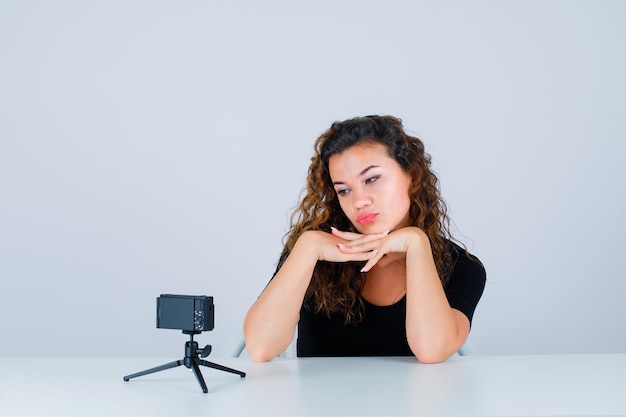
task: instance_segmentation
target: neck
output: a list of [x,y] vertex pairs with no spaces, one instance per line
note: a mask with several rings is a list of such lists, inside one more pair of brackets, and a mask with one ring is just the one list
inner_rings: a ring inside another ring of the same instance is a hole
[[394,304],[402,298],[406,292],[406,269],[404,262],[396,261],[384,266],[376,266],[366,273],[365,278],[365,283],[360,295],[373,304],[382,306]]

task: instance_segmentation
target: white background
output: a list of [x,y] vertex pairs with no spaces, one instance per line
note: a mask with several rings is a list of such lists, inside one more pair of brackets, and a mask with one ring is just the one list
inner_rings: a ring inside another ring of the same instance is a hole
[[313,2],[263,1],[1,1],[0,6],[0,355],[181,356],[185,337],[177,331],[155,328],[155,299],[160,293],[201,294],[215,296],[216,328],[197,338],[219,351],[273,273],[290,214],[302,189],[314,139],[336,120],[367,114],[393,114],[403,119],[406,128],[423,139],[432,157],[460,239],[486,264],[489,280],[474,319],[472,337],[477,348],[486,354],[626,352],[623,260],[626,109],[626,1],[317,1]]

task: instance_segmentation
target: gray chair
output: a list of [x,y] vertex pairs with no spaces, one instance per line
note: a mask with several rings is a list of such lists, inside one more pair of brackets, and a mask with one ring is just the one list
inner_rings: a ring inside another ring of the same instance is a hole
[[469,337],[468,337],[465,342],[458,351],[459,356],[466,356],[477,355],[478,353],[477,349],[475,347]]
[[[220,356],[224,358],[234,358],[239,357],[245,348],[245,341],[242,328],[234,334],[233,334],[222,350]],[[297,331],[296,333],[290,344],[278,357],[287,358],[297,358],[297,353],[296,349]],[[478,354],[476,349],[469,338],[468,338],[462,347],[458,350],[458,354],[462,356],[469,356]]]

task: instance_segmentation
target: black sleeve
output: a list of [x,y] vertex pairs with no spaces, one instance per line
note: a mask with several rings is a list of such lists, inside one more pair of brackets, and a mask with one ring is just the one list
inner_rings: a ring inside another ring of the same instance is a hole
[[450,306],[464,313],[468,318],[471,324],[474,312],[484,290],[486,278],[486,272],[482,263],[474,256],[468,253],[462,248],[457,245],[452,243],[452,255],[454,264],[452,272],[450,277],[444,288]]

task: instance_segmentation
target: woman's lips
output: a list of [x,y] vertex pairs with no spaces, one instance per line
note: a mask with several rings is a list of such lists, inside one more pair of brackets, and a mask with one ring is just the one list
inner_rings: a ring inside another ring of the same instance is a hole
[[364,213],[360,215],[359,215],[356,220],[360,225],[366,225],[372,222],[376,218],[377,214],[378,213]]

